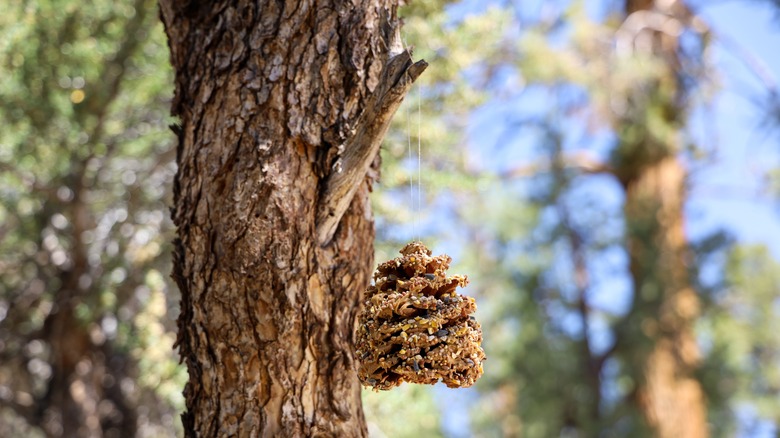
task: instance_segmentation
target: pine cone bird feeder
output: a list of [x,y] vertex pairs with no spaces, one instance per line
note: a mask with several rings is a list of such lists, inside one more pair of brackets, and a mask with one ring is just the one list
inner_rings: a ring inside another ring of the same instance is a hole
[[450,388],[469,387],[482,375],[485,355],[481,347],[482,336],[481,327],[471,315],[477,309],[474,298],[459,295],[455,291],[458,286],[464,287],[468,282],[467,277],[459,275],[445,276],[451,260],[447,255],[431,256],[431,251],[420,242],[411,242],[400,251],[402,256],[380,264],[374,275],[375,284],[368,288],[365,295],[364,309],[359,316],[359,327],[357,333],[357,357],[360,363],[358,373],[361,384],[386,391],[405,382],[425,384],[434,384],[441,380]]

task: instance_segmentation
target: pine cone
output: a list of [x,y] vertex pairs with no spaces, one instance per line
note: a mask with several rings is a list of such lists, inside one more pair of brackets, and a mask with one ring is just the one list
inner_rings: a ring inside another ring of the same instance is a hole
[[455,291],[458,286],[464,287],[468,283],[467,276],[445,276],[452,258],[446,255],[431,257],[431,252],[420,242],[411,242],[400,251],[402,256],[379,265],[374,275],[375,284],[366,290],[364,308],[360,315],[357,336],[357,357],[360,363],[358,373],[361,384],[385,391],[406,382],[426,384],[435,384],[441,379],[449,388],[470,387],[482,374],[485,355],[480,345],[482,340],[481,327],[471,315],[477,308],[474,298],[459,295]]

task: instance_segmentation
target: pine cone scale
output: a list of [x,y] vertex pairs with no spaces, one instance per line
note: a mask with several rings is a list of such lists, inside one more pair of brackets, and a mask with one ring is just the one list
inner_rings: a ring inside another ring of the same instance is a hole
[[358,333],[357,355],[360,364],[358,372],[361,382],[376,389],[390,389],[404,382],[433,384],[441,380],[449,387],[470,387],[483,373],[482,362],[486,359],[481,344],[482,339],[481,328],[471,315],[476,311],[475,299],[457,294],[455,288],[467,286],[467,276],[445,276],[451,260],[447,255],[432,257],[430,252],[421,242],[412,242],[401,250],[401,257],[380,264],[374,275],[375,284],[367,289],[364,309],[359,316],[360,326]]

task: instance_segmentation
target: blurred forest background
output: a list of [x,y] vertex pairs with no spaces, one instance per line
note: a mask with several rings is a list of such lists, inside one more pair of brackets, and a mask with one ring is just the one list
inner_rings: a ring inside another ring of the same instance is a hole
[[[452,272],[468,274],[472,282],[466,293],[477,297],[488,357],[483,378],[469,391],[406,385],[389,393],[364,393],[370,434],[377,437],[560,436],[643,436],[648,424],[660,431],[674,431],[674,420],[703,421],[712,436],[780,437],[780,97],[775,80],[780,72],[780,5],[776,1],[688,2],[671,1],[431,1],[403,7],[405,41],[431,65],[397,116],[383,148],[383,175],[373,197],[378,234],[377,262],[390,258],[408,241],[420,236],[436,253],[447,252],[456,260]],[[0,311],[0,437],[59,436],[67,429],[93,436],[171,436],[179,433],[185,372],[173,348],[179,294],[169,277],[172,227],[169,217],[174,155],[169,113],[173,83],[165,40],[155,1],[11,0],[0,15]],[[421,203],[408,183],[418,175],[417,143],[421,145]],[[661,412],[654,408],[666,399],[679,402],[679,412]]]

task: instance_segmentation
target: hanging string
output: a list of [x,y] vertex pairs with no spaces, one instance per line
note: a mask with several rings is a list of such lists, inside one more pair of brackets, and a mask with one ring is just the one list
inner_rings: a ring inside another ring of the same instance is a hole
[[[414,236],[417,232],[416,227],[416,219],[414,201],[414,194],[413,185],[414,179],[413,174],[410,168],[409,179],[409,185],[410,201],[409,206],[411,211],[412,219],[412,230]],[[409,105],[406,105],[406,118],[407,132],[408,154],[409,162],[412,163],[412,158],[411,125],[411,121]]]
[[[414,168],[410,169],[409,177],[410,197],[410,206],[412,217],[412,232],[413,236],[417,241],[421,241],[420,224],[420,216],[422,209],[422,203],[421,188],[422,184],[421,171],[421,90],[418,84],[417,91],[417,199],[415,205],[414,192]],[[410,105],[406,105],[406,120],[407,136],[408,156],[410,164],[414,162],[412,154],[411,127]],[[405,36],[402,28],[401,33],[401,40],[404,50],[409,50],[405,40]]]
[[[417,225],[417,215],[415,210],[414,189],[414,180],[412,164],[413,162],[411,135],[411,118],[409,104],[405,105],[406,119],[407,144],[408,150],[408,159],[410,164],[409,179],[409,187],[410,199],[409,206],[412,217],[412,236],[418,236]],[[406,43],[404,31],[402,27],[401,32],[401,42],[404,50],[408,51],[409,47]]]
[[[419,84],[417,87],[417,142],[418,149],[417,154],[418,188],[417,199],[417,218],[419,222],[422,210],[421,193],[422,182],[421,175],[421,87]],[[421,236],[418,234],[417,239],[419,241],[421,240]],[[418,232],[420,232],[418,227]]]

